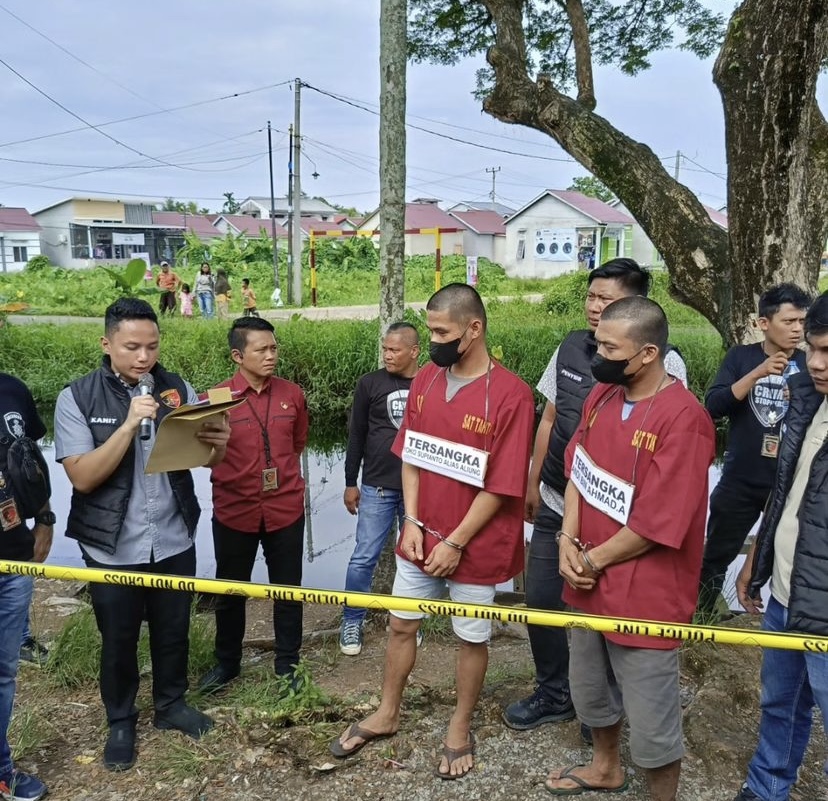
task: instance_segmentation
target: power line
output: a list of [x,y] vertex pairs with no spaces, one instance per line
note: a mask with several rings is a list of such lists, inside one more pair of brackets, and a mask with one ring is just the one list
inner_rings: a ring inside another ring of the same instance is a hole
[[[123,123],[197,107],[240,97],[280,87],[291,83],[291,81],[283,81],[278,83],[241,91],[222,96],[158,110],[130,116],[96,124],[97,129]],[[88,125],[75,128],[2,143],[0,143],[0,147],[6,147],[34,142],[88,130]]]
[[[429,129],[406,121],[407,127],[441,138],[461,144],[486,150],[526,158],[557,162],[576,163],[574,159],[568,158],[556,158],[548,156],[530,154],[469,141],[454,136]],[[337,101],[377,116],[379,116],[379,112],[358,103],[306,83],[302,83],[305,87]]]

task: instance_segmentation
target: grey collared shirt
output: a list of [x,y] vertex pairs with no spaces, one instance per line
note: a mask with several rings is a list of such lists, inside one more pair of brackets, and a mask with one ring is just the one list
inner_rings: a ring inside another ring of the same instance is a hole
[[[110,554],[95,546],[83,545],[82,550],[94,561],[108,565],[138,565],[161,561],[187,550],[192,544],[185,522],[178,508],[166,473],[145,474],[144,470],[155,439],[154,426],[150,439],[142,442],[136,433],[133,483],[126,513],[114,553]],[[70,388],[65,388],[58,396],[55,413],[55,455],[58,462],[68,457],[82,455],[95,449],[92,433],[85,418],[78,407]],[[197,402],[197,394],[187,382],[187,403]],[[131,398],[138,394],[140,390],[136,387],[129,390]]]

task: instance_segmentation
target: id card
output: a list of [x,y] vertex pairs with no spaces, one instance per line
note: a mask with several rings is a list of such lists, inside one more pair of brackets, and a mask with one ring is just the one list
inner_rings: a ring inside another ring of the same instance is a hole
[[269,467],[262,470],[262,491],[265,492],[274,490],[278,488],[278,472],[276,467]]
[[22,524],[22,521],[14,499],[10,499],[0,504],[0,523],[3,531],[8,531],[18,527]]
[[775,434],[764,434],[762,439],[761,452],[761,456],[771,458],[776,458],[778,454],[779,442],[779,436]]

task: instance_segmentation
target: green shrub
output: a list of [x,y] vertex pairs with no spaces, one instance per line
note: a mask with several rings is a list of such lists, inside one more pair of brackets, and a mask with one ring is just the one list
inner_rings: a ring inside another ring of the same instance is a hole
[[40,254],[31,258],[26,264],[25,271],[29,273],[43,272],[52,268],[50,260],[44,255]]

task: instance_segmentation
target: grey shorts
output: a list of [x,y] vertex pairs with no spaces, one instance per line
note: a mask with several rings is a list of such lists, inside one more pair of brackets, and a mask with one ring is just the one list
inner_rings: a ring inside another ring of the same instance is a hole
[[572,697],[579,719],[589,727],[607,727],[619,722],[626,712],[630,730],[630,748],[633,761],[642,768],[659,768],[680,759],[684,754],[679,686],[678,649],[664,650],[625,647],[608,641],[601,633],[574,627],[570,632],[570,685]]

